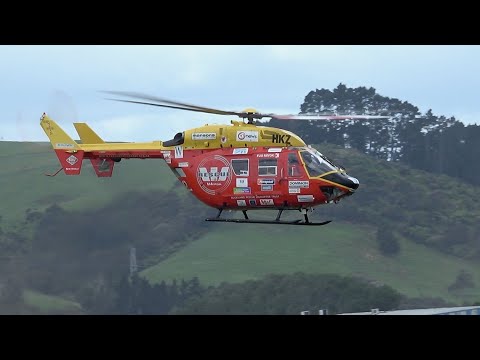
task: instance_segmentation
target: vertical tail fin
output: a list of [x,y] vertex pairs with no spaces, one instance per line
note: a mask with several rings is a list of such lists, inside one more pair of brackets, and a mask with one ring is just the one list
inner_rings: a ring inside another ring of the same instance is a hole
[[41,119],[40,124],[48,137],[55,151],[63,169],[66,175],[80,175],[84,152],[78,144],[70,137],[65,132],[59,125],[44,113]]

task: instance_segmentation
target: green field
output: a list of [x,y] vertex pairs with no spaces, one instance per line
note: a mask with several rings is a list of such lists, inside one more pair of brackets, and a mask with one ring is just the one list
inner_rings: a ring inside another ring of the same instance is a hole
[[[453,302],[480,301],[480,266],[456,257],[446,255],[406,240],[401,241],[401,251],[399,256],[392,258],[383,256],[378,252],[373,228],[337,222],[321,227],[309,227],[258,225],[218,224],[215,230],[189,245],[172,256],[155,266],[144,270],[142,274],[151,282],[185,278],[199,277],[200,281],[207,284],[217,284],[221,282],[242,282],[249,279],[258,279],[269,273],[292,273],[298,271],[309,273],[330,273],[361,276],[376,282],[386,284],[411,297],[442,297]],[[461,268],[472,273],[477,287],[455,297],[447,291],[447,287],[453,282]]]
[[78,303],[64,299],[60,297],[43,294],[35,291],[29,290],[25,290],[23,295],[24,303],[28,306],[42,313],[51,314],[55,313],[58,314],[82,314],[83,311],[81,307]]
[[138,190],[145,191],[158,189],[169,190],[177,180],[163,160],[145,159],[147,160],[129,159],[116,164],[111,178],[98,178],[88,160],[84,160],[81,175],[77,176],[67,176],[62,172],[55,177],[44,176],[44,173],[55,173],[60,167],[58,160],[49,143],[0,142],[0,214],[5,222],[10,224],[24,218],[24,214],[27,208],[41,210],[55,202],[67,209],[73,210],[98,207],[106,204],[116,195],[129,190]]

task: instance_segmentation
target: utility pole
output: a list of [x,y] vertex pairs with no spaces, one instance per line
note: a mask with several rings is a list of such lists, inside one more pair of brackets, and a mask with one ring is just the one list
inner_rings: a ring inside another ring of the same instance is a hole
[[130,249],[130,276],[137,272],[138,268],[137,265],[136,255],[136,251],[135,247],[132,246]]

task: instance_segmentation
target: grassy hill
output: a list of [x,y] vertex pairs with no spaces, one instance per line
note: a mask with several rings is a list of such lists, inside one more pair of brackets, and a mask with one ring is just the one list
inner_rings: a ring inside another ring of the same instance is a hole
[[165,190],[170,189],[177,180],[163,160],[123,160],[115,165],[113,176],[109,178],[98,178],[88,161],[84,162],[81,175],[77,176],[65,176],[62,171],[55,177],[44,176],[44,173],[53,173],[60,168],[58,160],[49,143],[0,142],[0,214],[5,223],[12,224],[24,218],[25,212],[28,208],[41,210],[55,202],[66,209],[79,210],[98,207],[106,204],[119,194],[129,190],[139,190],[144,191],[160,189]]
[[[307,273],[330,273],[344,275],[356,275],[391,286],[407,296],[414,297],[441,297],[456,302],[480,300],[480,265],[457,257],[443,254],[424,246],[402,238],[401,245],[402,250],[397,257],[387,257],[380,254],[377,248],[373,227],[337,222],[321,227],[299,227],[256,225],[233,225],[221,224],[214,230],[157,265],[144,270],[141,274],[152,282],[169,281],[175,279],[189,279],[197,275],[202,283],[217,284],[224,282],[242,282],[249,279],[259,279],[270,273],[293,273],[299,271]],[[457,295],[447,291],[462,268],[473,275],[476,287]]]
[[25,305],[42,314],[82,314],[83,310],[79,304],[73,301],[67,300],[63,298],[57,296],[53,296],[40,293],[36,291],[28,290],[23,291],[23,298]]
[[[223,281],[239,282],[273,273],[292,273],[298,271],[363,276],[376,282],[388,284],[409,296],[440,296],[453,301],[478,301],[480,297],[480,265],[474,254],[480,252],[478,221],[480,214],[479,189],[451,178],[414,170],[406,166],[379,161],[354,151],[323,144],[318,147],[325,155],[345,166],[350,174],[360,179],[360,187],[357,193],[336,205],[329,205],[318,208],[314,217],[318,220],[334,219],[331,224],[321,227],[297,227],[262,225],[214,224],[196,240],[180,244],[175,254],[141,273],[152,281],[198,276],[205,283],[216,284]],[[113,178],[97,178],[89,164],[85,162],[81,175],[68,177],[61,173],[56,177],[45,177],[44,172],[55,172],[59,165],[56,157],[48,143],[28,143],[0,142],[0,225],[4,230],[22,223],[26,209],[43,209],[55,203],[68,210],[91,211],[112,203],[120,195],[128,191],[169,190],[178,181],[162,160],[124,160],[116,165]],[[375,237],[377,226],[392,225],[396,235],[400,240],[401,251],[397,257],[385,257],[378,252]],[[473,275],[475,287],[456,294],[447,291],[461,269]],[[169,204],[169,211],[176,214],[179,204]],[[184,188],[179,186],[178,194],[188,194]],[[175,228],[174,221],[164,225]],[[147,254],[155,258],[158,254]],[[159,199],[159,206],[165,206]]]

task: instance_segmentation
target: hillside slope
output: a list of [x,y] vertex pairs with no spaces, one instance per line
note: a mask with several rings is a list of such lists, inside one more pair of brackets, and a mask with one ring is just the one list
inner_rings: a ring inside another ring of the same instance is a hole
[[406,165],[378,160],[354,150],[326,144],[316,146],[327,156],[347,169],[348,173],[358,178],[361,184],[356,194],[337,206],[326,207],[325,210],[332,218],[390,227],[406,238],[458,256],[480,260],[480,188],[450,177],[413,169]]
[[[406,240],[401,240],[401,253],[395,257],[384,256],[379,253],[375,239],[375,228],[342,222],[335,222],[322,227],[296,227],[261,225],[233,225],[221,224],[207,234],[158,264],[145,270],[141,274],[151,282],[170,281],[174,279],[189,279],[197,276],[202,283],[217,284],[224,282],[241,282],[251,279],[259,279],[268,274],[277,273],[292,274],[298,271],[321,274],[355,275],[371,280],[376,283],[388,285],[410,297],[440,297],[454,302],[473,301],[480,299],[480,264],[438,252],[423,245]],[[451,293],[448,289],[462,269],[473,275],[476,286],[463,292]]]
[[67,209],[80,210],[99,207],[106,204],[117,195],[127,191],[169,190],[177,180],[163,160],[125,160],[115,165],[113,176],[109,178],[98,178],[88,160],[84,162],[81,175],[77,176],[65,176],[62,171],[55,177],[44,176],[45,173],[54,173],[60,166],[58,160],[49,143],[0,142],[0,197],[1,201],[0,214],[5,222],[10,224],[23,220],[27,208],[41,210],[55,203]]
[[[142,273],[152,281],[195,276],[208,283],[227,281],[239,282],[251,278],[258,278],[269,273],[290,273],[296,271],[348,274],[354,274],[391,285],[409,296],[440,296],[452,300],[479,300],[480,275],[478,261],[480,234],[478,227],[480,216],[479,188],[461,182],[456,179],[415,170],[403,165],[377,160],[352,150],[321,143],[317,148],[336,163],[345,166],[349,174],[360,179],[360,187],[356,193],[338,204],[318,207],[313,217],[320,220],[334,220],[331,224],[318,228],[261,225],[215,224],[207,227],[176,249],[177,253]],[[71,178],[61,174],[51,179],[42,173],[55,171],[59,165],[48,143],[24,143],[0,142],[0,212],[2,229],[16,224],[21,231],[26,209],[43,210],[56,202],[68,211],[76,211],[70,215],[79,220],[78,212],[90,213],[110,204],[117,204],[108,208],[111,213],[129,211],[118,205],[119,197],[127,192],[138,191],[147,196],[151,191],[175,189],[181,197],[189,193],[181,186],[174,187],[176,179],[163,161],[143,160],[123,161],[117,165],[112,178],[98,179],[86,162],[81,176]],[[400,242],[400,253],[395,257],[386,257],[378,253],[375,237],[377,227],[390,226]],[[462,269],[473,275],[475,286],[456,293],[449,292],[448,288]],[[181,203],[168,203],[168,211],[175,214],[180,212]],[[116,248],[113,240],[107,249],[104,244],[101,252],[106,256]],[[51,236],[60,239],[63,234],[54,235],[55,225],[50,223]],[[42,251],[56,254],[58,244],[50,249],[43,247]],[[175,229],[175,221],[163,225]],[[121,229],[128,228],[128,222],[123,221]],[[148,258],[163,257],[150,253]],[[166,206],[160,199],[156,206]],[[195,232],[197,224],[187,230]]]

